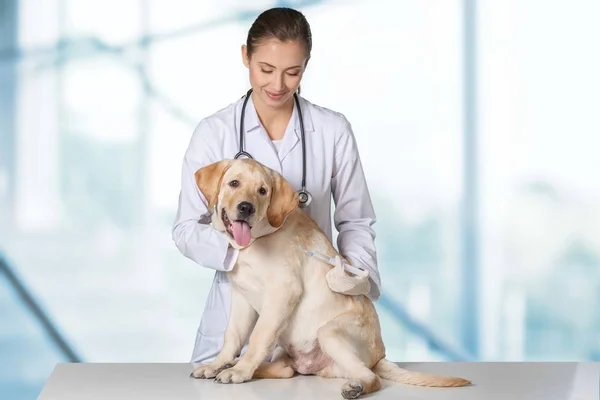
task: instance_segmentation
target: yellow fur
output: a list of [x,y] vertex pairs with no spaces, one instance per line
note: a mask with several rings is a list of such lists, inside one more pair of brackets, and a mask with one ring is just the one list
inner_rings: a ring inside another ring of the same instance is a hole
[[[243,249],[230,237],[231,246],[241,249],[234,270],[227,273],[232,287],[231,315],[225,335],[223,349],[214,362],[198,367],[192,374],[196,377],[215,378],[221,382],[244,382],[254,378],[287,378],[292,376],[294,371],[331,378],[344,378],[348,381],[341,387],[344,398],[352,398],[381,389],[380,378],[408,384],[424,386],[464,386],[470,382],[461,378],[436,376],[405,370],[386,360],[378,316],[372,302],[365,296],[348,296],[331,291],[327,285],[325,277],[331,266],[303,254],[297,245],[332,256],[338,254],[327,237],[312,219],[297,206],[297,195],[281,175],[252,160],[223,160],[201,169],[195,174],[198,186],[211,205],[217,205],[213,218],[213,228],[226,231],[221,214],[223,210],[230,216],[235,215],[236,205],[243,201],[251,202],[257,210],[250,219],[252,242]],[[278,346],[272,363],[263,362],[274,345]],[[249,337],[247,352],[236,362],[236,358]],[[260,188],[266,189],[267,195],[260,195]],[[238,181],[234,188],[229,183],[233,180]]]

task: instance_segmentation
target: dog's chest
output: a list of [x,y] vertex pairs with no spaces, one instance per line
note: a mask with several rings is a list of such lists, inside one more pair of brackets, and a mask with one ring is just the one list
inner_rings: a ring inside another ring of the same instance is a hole
[[264,272],[258,268],[239,259],[238,262],[234,270],[229,274],[229,278],[235,288],[241,293],[257,312],[260,312],[262,305],[262,301],[265,291]]

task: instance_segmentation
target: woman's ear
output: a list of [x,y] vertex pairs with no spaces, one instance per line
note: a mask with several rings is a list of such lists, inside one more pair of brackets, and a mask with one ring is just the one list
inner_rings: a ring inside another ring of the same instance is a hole
[[247,51],[247,47],[244,43],[241,47],[242,60],[244,64],[248,69],[249,67],[249,60]]
[[223,176],[231,164],[231,160],[226,159],[205,166],[196,171],[195,178],[197,185],[200,191],[204,196],[208,203],[208,209],[211,209],[216,203]]
[[280,174],[275,171],[271,171],[272,181],[272,186],[270,202],[267,212],[267,218],[270,225],[275,228],[280,228],[287,216],[298,207],[298,194],[288,182]]

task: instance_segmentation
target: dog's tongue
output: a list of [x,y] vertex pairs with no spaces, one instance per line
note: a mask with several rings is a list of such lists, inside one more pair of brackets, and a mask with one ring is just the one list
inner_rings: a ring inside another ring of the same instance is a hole
[[246,246],[250,243],[251,237],[249,224],[244,221],[234,221],[232,225],[232,229],[235,241],[238,245],[242,246]]

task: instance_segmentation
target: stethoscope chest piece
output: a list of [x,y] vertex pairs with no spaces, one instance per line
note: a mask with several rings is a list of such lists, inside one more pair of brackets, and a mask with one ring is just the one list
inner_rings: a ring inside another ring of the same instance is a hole
[[299,207],[301,208],[305,208],[309,206],[312,200],[312,195],[311,197],[310,193],[305,190],[300,190],[298,193]]

